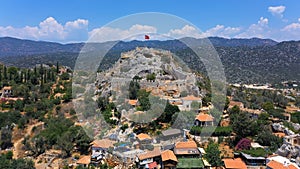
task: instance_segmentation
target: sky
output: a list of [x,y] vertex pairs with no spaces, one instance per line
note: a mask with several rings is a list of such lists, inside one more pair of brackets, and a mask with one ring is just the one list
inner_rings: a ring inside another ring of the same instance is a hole
[[[64,43],[87,41],[95,32],[99,32],[104,37],[102,41],[115,40],[114,38],[125,38],[134,33],[142,33],[147,32],[161,34],[175,38],[180,38],[184,36],[189,36],[197,38],[213,36],[228,38],[250,38],[254,37],[263,38],[269,38],[277,41],[296,40],[300,40],[300,1],[296,0],[187,0],[92,0],[4,0],[0,2],[0,37],[4,37],[9,36],[24,39],[50,41]],[[128,15],[144,12],[156,12],[170,14],[184,19],[186,22],[179,23],[177,19],[168,21],[160,20],[160,17],[156,18],[142,18],[135,20],[131,17],[124,19]]]

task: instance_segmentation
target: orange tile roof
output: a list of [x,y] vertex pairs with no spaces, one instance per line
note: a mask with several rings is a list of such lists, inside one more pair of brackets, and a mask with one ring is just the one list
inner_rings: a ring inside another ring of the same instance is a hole
[[230,107],[239,106],[237,107],[242,107],[245,105],[241,102],[235,101],[230,101],[229,106]]
[[156,157],[161,155],[161,151],[159,149],[155,149],[152,151],[150,151],[143,154],[139,154],[138,156],[139,160],[142,160],[150,158]]
[[199,113],[196,117],[195,119],[200,121],[203,122],[213,121],[214,119],[211,115],[204,113]]
[[299,111],[300,109],[299,107],[286,106],[286,107],[285,111],[289,113],[293,113]]
[[129,100],[128,103],[129,104],[133,106],[135,106],[137,104],[138,100]]
[[92,145],[92,147],[106,148],[113,147],[115,146],[113,144],[116,142],[108,139],[103,139],[101,140],[95,140],[91,143]]
[[235,158],[237,159],[223,159],[224,164],[226,169],[247,169],[247,167],[245,163],[239,158]]
[[149,135],[144,133],[141,133],[136,136],[139,140],[152,139]]
[[182,100],[193,101],[197,101],[201,100],[201,98],[193,96],[194,95],[188,95],[190,96],[183,97]]
[[79,164],[84,164],[86,165],[90,164],[91,158],[90,156],[85,156],[81,157],[76,163]]
[[271,161],[267,164],[267,168],[268,167],[272,169],[297,169],[297,167],[291,164],[287,165],[285,165],[279,162],[273,160]]
[[282,132],[281,132],[272,133],[278,137],[282,138],[282,137],[286,136],[286,134]]
[[7,86],[3,87],[3,90],[11,90],[13,88],[10,86]]
[[196,145],[195,141],[188,141],[184,142],[178,142],[175,144],[175,148],[197,148],[197,143]]
[[178,162],[178,161],[173,151],[169,150],[165,150],[167,151],[164,151],[161,153],[162,161],[165,161],[170,160]]

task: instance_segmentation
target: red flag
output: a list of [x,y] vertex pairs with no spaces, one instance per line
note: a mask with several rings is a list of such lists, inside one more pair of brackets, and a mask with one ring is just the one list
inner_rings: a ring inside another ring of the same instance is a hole
[[147,40],[151,39],[150,38],[150,36],[149,35],[145,35],[144,39]]

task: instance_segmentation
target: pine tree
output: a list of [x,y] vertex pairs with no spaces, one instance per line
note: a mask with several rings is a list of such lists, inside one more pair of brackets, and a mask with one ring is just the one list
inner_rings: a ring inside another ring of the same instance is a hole
[[4,70],[3,74],[4,76],[4,80],[7,80],[7,68],[8,67],[4,66]]
[[34,70],[34,75],[37,76],[37,69],[35,65]]
[[0,81],[2,81],[2,70],[0,68]]
[[56,72],[58,75],[59,71],[59,62],[57,60],[56,68]]
[[30,79],[30,69],[28,69],[27,71],[27,75],[26,78],[28,82]]

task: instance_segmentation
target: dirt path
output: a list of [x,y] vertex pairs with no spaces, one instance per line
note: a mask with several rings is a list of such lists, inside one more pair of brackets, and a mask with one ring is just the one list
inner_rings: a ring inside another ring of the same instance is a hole
[[13,154],[13,158],[15,159],[19,158],[23,156],[22,143],[22,142],[26,136],[30,136],[32,133],[32,129],[35,127],[37,127],[44,124],[44,122],[37,122],[39,123],[32,124],[28,126],[25,130],[26,131],[23,137],[14,142]]

